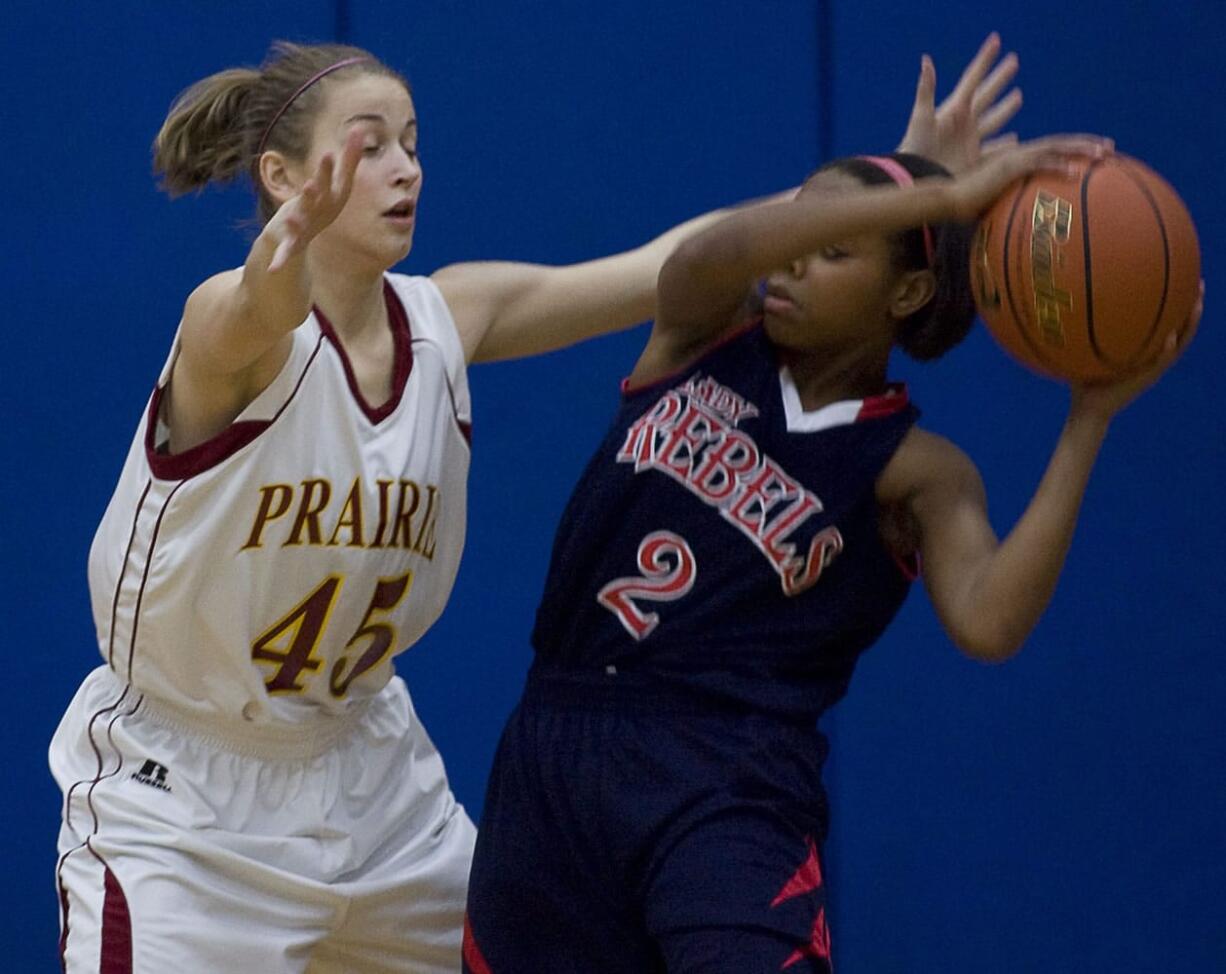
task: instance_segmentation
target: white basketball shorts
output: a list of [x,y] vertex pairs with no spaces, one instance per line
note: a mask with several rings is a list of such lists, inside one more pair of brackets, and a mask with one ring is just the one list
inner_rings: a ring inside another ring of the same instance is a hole
[[207,733],[181,723],[101,667],[86,679],[58,728],[49,751],[52,770],[65,796],[57,873],[61,913],[61,948],[67,974],[192,974],[205,971],[302,974],[424,974],[459,971],[464,903],[476,829],[449,790],[441,759],[415,714],[403,682],[397,677],[358,714],[315,729],[267,740]]

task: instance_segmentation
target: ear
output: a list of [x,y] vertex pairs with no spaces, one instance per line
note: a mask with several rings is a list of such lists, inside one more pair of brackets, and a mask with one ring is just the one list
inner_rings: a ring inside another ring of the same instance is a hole
[[274,150],[268,150],[263,153],[259,161],[258,168],[259,176],[264,189],[279,206],[300,192],[305,181],[299,172],[299,167],[290,162],[283,154]]
[[889,307],[890,312],[895,320],[904,320],[925,306],[935,296],[936,282],[934,273],[929,269],[910,271],[903,274],[895,288]]

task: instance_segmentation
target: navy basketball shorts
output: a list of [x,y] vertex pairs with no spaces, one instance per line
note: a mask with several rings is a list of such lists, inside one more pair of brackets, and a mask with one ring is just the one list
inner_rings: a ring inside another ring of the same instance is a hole
[[575,693],[533,680],[503,734],[490,780],[470,878],[464,948],[466,974],[728,974],[815,974],[832,970],[820,849],[826,813],[819,777],[824,742],[815,731],[748,714],[711,713],[622,692],[604,693],[589,687]]

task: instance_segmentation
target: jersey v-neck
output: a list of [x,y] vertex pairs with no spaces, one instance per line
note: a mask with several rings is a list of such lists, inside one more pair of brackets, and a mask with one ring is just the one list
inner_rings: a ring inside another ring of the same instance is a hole
[[784,407],[788,432],[795,433],[817,432],[835,427],[891,415],[906,407],[910,401],[906,384],[899,383],[891,384],[884,394],[858,399],[835,401],[810,412],[804,410],[798,389],[788,367],[784,365],[779,368],[780,390]]
[[377,424],[392,414],[400,403],[413,363],[410,325],[406,311],[390,282],[384,277],[383,290],[393,342],[393,368],[390,395],[383,403],[373,407],[362,394],[350,359],[333,326],[321,309],[313,306],[313,312],[324,336],[335,348],[340,359],[353,398],[363,413],[372,424]]

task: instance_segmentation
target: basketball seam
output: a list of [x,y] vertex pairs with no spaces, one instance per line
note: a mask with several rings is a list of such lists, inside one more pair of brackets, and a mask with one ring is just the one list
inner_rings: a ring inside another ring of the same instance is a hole
[[1140,190],[1153,210],[1162,241],[1163,249],[1163,286],[1158,308],[1148,334],[1140,345],[1136,355],[1125,365],[1134,367],[1144,355],[1144,350],[1148,348],[1157,331],[1164,313],[1170,287],[1170,254],[1169,241],[1161,211],[1156,201],[1146,185],[1130,170],[1122,166],[1121,170]]
[[1091,176],[1101,163],[1096,161],[1090,164],[1082,178],[1080,190],[1082,211],[1081,219],[1082,225],[1082,257],[1085,294],[1085,317],[1087,337],[1096,359],[1105,364],[1111,364],[1099,347],[1094,324],[1090,216],[1088,201],[1088,189]]

